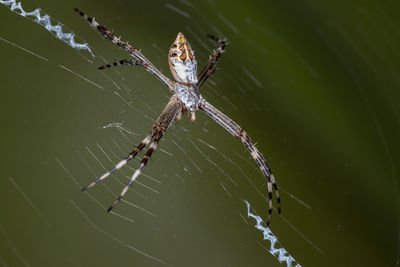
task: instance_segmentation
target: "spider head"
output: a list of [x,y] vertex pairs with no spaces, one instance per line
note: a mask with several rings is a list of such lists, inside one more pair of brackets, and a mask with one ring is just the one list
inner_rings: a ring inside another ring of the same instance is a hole
[[190,44],[187,41],[183,34],[179,32],[176,39],[171,46],[169,53],[169,65],[172,73],[176,81],[183,83],[190,84],[196,84],[198,80],[197,79],[197,63],[195,59],[194,52],[191,48]]

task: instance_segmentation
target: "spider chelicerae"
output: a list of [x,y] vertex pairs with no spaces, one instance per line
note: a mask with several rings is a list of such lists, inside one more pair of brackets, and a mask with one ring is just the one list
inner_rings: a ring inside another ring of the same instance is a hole
[[161,80],[169,89],[172,94],[171,98],[159,117],[154,124],[150,132],[136,148],[124,159],[117,164],[109,171],[82,189],[84,191],[102,181],[116,171],[126,165],[128,161],[132,159],[145,147],[151,142],[148,150],[128,183],[117,198],[112,204],[108,210],[109,211],[118,204],[147,163],[161,138],[173,121],[179,121],[184,112],[192,122],[195,120],[195,111],[200,110],[204,112],[235,137],[242,141],[256,162],[267,181],[269,206],[268,213],[267,225],[269,225],[273,207],[272,202],[272,187],[276,195],[278,210],[280,215],[280,200],[279,193],[274,176],[264,157],[255,146],[246,132],[236,123],[204,99],[199,92],[199,89],[203,84],[216,70],[216,64],[221,55],[225,51],[226,43],[225,39],[208,36],[219,44],[210,57],[209,61],[203,68],[199,75],[197,75],[197,64],[193,50],[182,33],[178,34],[169,51],[168,62],[175,81],[171,80],[161,73],[141,52],[130,45],[116,37],[113,33],[79,10],[75,9],[91,26],[97,29],[100,33],[122,49],[127,51],[136,60],[130,60],[126,59],[117,61],[98,68],[103,69],[123,65],[141,66]]

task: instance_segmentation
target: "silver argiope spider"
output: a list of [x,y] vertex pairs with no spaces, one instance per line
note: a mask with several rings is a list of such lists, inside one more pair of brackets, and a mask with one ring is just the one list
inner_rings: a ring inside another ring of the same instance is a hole
[[171,72],[175,79],[175,82],[165,76],[139,51],[127,43],[122,41],[107,29],[79,10],[75,9],[91,26],[97,29],[100,33],[122,49],[127,51],[136,60],[130,60],[124,59],[98,68],[103,69],[121,65],[134,65],[141,66],[161,80],[169,89],[173,95],[159,117],[154,124],[149,134],[128,156],[117,164],[109,171],[82,189],[84,191],[102,181],[116,171],[124,166],[128,161],[132,159],[147,145],[152,141],[148,150],[129,182],[124,188],[116,200],[113,202],[108,211],[115,207],[126,193],[131,185],[140,174],[142,170],[145,166],[163,135],[174,120],[180,120],[183,113],[185,113],[191,121],[195,121],[195,111],[199,109],[203,111],[235,137],[242,141],[253,157],[267,181],[269,206],[267,224],[269,225],[272,212],[272,188],[273,186],[276,196],[279,215],[281,213],[279,192],[274,177],[271,170],[263,156],[255,146],[246,132],[236,123],[205,100],[198,91],[201,86],[216,70],[216,64],[221,55],[225,51],[226,40],[209,36],[218,43],[218,47],[210,57],[209,61],[204,67],[197,77],[197,63],[195,59],[194,52],[182,33],[178,33],[177,37],[170,48],[168,60]]

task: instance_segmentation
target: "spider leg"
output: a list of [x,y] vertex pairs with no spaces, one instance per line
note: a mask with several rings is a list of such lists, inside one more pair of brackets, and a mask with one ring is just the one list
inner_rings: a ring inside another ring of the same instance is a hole
[[111,211],[111,209],[115,207],[123,197],[125,195],[129,188],[135,180],[141,173],[142,170],[146,165],[153,152],[156,148],[159,141],[162,137],[164,132],[160,131],[159,131],[155,137],[153,142],[151,144],[146,154],[140,163],[139,167],[136,170],[132,176],[128,184],[126,185],[117,198],[112,204],[107,211]]
[[104,70],[104,69],[113,67],[125,65],[136,66],[144,66],[144,63],[138,60],[132,60],[125,59],[121,60],[115,61],[112,63],[110,63],[99,67],[98,69],[100,70]]
[[152,129],[149,135],[128,155],[125,159],[121,161],[112,169],[104,174],[99,178],[91,183],[87,186],[82,189],[82,191],[85,191],[96,184],[100,182],[109,176],[114,172],[126,165],[128,161],[132,159],[154,138],[146,154],[142,160],[139,166],[138,170],[136,170],[127,186],[123,190],[120,195],[110,208],[109,211],[114,207],[125,194],[130,186],[141,172],[141,171],[146,164],[151,155],[155,149],[159,141],[168,128],[174,120],[177,114],[181,110],[182,104],[176,96],[172,96],[161,114],[154,124]]
[[226,44],[227,44],[226,39],[223,39],[208,35],[209,39],[210,38],[218,43],[218,47],[214,50],[212,55],[210,55],[210,57],[209,61],[203,68],[199,75],[198,79],[198,83],[196,84],[197,88],[200,88],[203,83],[215,72],[216,68],[216,64],[221,55],[225,50]]
[[130,45],[126,42],[122,41],[106,28],[95,21],[95,19],[90,17],[75,7],[75,11],[87,21],[88,21],[91,26],[95,28],[104,36],[122,49],[127,51],[135,58],[144,63],[140,66],[146,67],[146,70],[153,74],[168,86],[172,92],[173,82],[159,71],[141,52]]
[[178,112],[182,109],[182,104],[176,96],[172,96],[169,102],[155,124],[157,129],[154,140],[151,144],[146,154],[142,160],[138,168],[134,173],[131,178],[128,184],[126,185],[117,198],[112,204],[108,210],[108,212],[119,203],[119,202],[126,193],[129,188],[135,180],[140,174],[142,170],[146,165],[153,152],[156,148],[159,141],[168,128],[174,120]]
[[81,191],[85,191],[97,184],[105,179],[113,173],[127,164],[128,161],[132,159],[150,142],[153,138],[156,133],[156,130],[154,125],[153,128],[149,135],[144,139],[142,141],[125,159],[116,164],[114,168],[105,173],[100,177],[88,185],[81,189]]
[[248,134],[237,124],[224,114],[209,103],[207,101],[203,100],[199,107],[203,111],[220,125],[223,127],[234,136],[240,140],[241,140],[252,156],[256,162],[267,181],[269,210],[268,211],[267,227],[269,225],[271,217],[273,204],[272,203],[272,190],[274,190],[276,196],[278,209],[278,213],[281,214],[280,199],[278,188],[273,174],[272,173],[271,169],[263,156],[255,146],[251,140]]
[[182,108],[183,107],[181,107],[177,114],[175,118],[175,122],[179,122],[181,120],[183,111]]

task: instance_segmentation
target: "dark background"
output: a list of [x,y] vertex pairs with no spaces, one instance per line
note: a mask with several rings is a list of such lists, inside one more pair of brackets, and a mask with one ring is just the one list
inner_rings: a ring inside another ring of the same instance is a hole
[[[130,152],[147,133],[168,100],[169,92],[159,81],[141,68],[122,67],[100,73],[96,67],[117,59],[128,58],[127,54],[103,38],[73,11],[76,6],[86,12],[144,53],[168,77],[167,51],[179,31],[184,32],[196,53],[199,69],[205,64],[215,45],[206,38],[206,33],[228,37],[229,44],[219,63],[217,73],[201,89],[203,96],[237,122],[248,132],[273,169],[281,192],[283,216],[273,213],[271,228],[283,247],[303,266],[399,266],[399,192],[398,177],[399,155],[399,71],[400,7],[397,1],[188,1],[22,1],[23,9],[30,11],[38,7],[76,34],[77,41],[90,43],[96,58],[85,51],[78,52],[56,38],[39,25],[10,11],[6,6],[0,4],[0,37],[42,56],[46,61],[0,39],[1,107],[1,127],[0,232],[0,265],[11,266],[162,266],[160,262],[134,250],[138,249],[172,266],[280,266],[279,261],[266,251],[270,244],[254,226],[255,221],[247,216],[245,199],[265,221],[267,209],[265,180],[244,147],[204,114],[198,112],[194,124],[185,119],[170,128],[141,176],[126,196],[111,215],[105,211],[139,164],[136,160],[88,193],[81,193],[80,188],[99,176]],[[122,123],[123,128],[103,127],[112,123]],[[96,86],[65,69],[66,68],[97,84]]]

